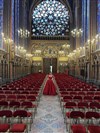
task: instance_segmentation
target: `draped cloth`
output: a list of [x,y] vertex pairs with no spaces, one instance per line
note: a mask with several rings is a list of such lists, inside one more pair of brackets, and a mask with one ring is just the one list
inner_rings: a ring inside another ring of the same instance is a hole
[[48,75],[48,78],[45,85],[43,93],[45,95],[56,95],[57,93],[56,94],[56,89],[55,85],[53,81],[53,77],[50,73],[50,75]]

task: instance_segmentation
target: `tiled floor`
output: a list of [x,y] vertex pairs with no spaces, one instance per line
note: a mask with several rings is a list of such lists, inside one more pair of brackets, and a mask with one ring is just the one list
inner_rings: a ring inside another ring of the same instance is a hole
[[61,110],[59,100],[58,102],[58,97],[56,96],[42,96],[39,104],[36,116],[33,123],[31,132],[29,133],[66,133],[66,130],[63,117]]

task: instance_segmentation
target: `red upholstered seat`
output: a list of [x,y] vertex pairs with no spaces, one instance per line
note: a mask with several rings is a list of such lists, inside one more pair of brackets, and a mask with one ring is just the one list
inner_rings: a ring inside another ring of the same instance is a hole
[[0,133],[3,132],[7,132],[10,127],[10,125],[8,124],[0,124]]
[[88,128],[89,132],[92,133],[100,133],[100,126],[94,125],[89,125]]
[[20,123],[22,124],[13,124],[10,130],[10,132],[24,132],[26,128],[26,124]]
[[86,129],[83,125],[79,124],[75,125],[77,124],[71,126],[72,133],[86,133]]

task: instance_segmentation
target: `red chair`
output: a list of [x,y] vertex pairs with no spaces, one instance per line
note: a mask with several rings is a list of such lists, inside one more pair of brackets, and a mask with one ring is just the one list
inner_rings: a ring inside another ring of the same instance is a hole
[[20,92],[20,94],[29,94],[31,92],[27,91],[22,91],[24,92]]
[[6,101],[0,101],[0,108],[2,109],[6,108],[7,110],[8,106],[8,102]]
[[8,94],[12,94],[12,91],[8,90],[10,91],[6,91],[3,93]]
[[62,97],[63,97],[69,94],[69,93],[65,91],[61,91],[63,92],[60,92],[59,96]]
[[10,122],[11,124],[12,112],[11,110],[0,110],[0,117],[2,117],[3,118],[4,116],[3,122],[4,120],[6,124],[7,123]]
[[98,102],[91,102],[90,105],[90,109],[97,111],[99,111],[100,107],[100,103]]
[[95,95],[100,96],[100,92],[95,92]]
[[88,128],[89,133],[100,133],[100,126],[94,125],[89,125]]
[[11,109],[16,110],[20,108],[20,102],[16,101],[10,101],[9,106]]
[[86,133],[86,129],[84,125],[80,124],[75,124],[71,126],[71,129],[72,133]]
[[66,100],[71,101],[72,100],[72,96],[68,95],[66,96],[64,96],[62,101],[66,99]]
[[89,107],[88,102],[78,102],[78,109],[81,110],[86,111],[88,108]]
[[77,102],[82,101],[82,96],[74,96],[73,99],[73,101],[79,101]]
[[6,95],[2,94],[0,94],[0,100],[6,100]]
[[99,101],[100,103],[100,96],[94,96],[94,101]]
[[92,124],[99,123],[100,115],[100,114],[96,112],[89,111],[87,112],[86,113],[86,123],[88,124]]
[[13,101],[17,100],[17,96],[14,94],[10,95],[7,96],[7,101]]
[[72,112],[67,112],[66,115],[67,119],[66,117],[66,123],[68,118],[69,120],[69,122],[67,124],[67,129],[69,130],[71,125],[74,123],[74,124],[78,123],[76,124],[80,124],[82,120],[80,120],[85,118],[85,114],[83,112],[79,111],[70,111]]
[[67,102],[64,106],[64,115],[66,118],[66,112],[70,112],[74,110],[77,106],[75,102]]
[[87,92],[87,96],[93,96],[94,98],[95,92]]
[[[32,120],[32,113],[28,112],[25,110],[16,110],[13,114],[14,118],[20,123],[24,123],[28,125],[29,125],[29,130],[31,130],[31,125],[33,121]],[[14,123],[14,122],[13,121],[13,123]]]
[[81,96],[85,96],[87,94],[84,92],[80,92],[82,91],[78,92],[78,95]]
[[72,96],[76,96],[77,94],[77,92],[73,91],[71,91],[70,94]]
[[34,104],[30,101],[24,101],[26,102],[22,102],[21,107],[29,111],[30,112],[32,112],[32,114],[35,114],[33,115],[34,117],[37,110],[35,109],[37,109],[37,105]]
[[25,101],[27,99],[25,95],[18,95],[17,98],[18,101]]
[[6,123],[2,124],[0,122],[0,133],[7,132],[8,132],[9,128],[10,130],[10,125],[8,124],[4,124]]
[[31,101],[37,105],[38,104],[37,99],[34,95],[27,95],[27,100],[30,101]]
[[27,129],[27,128],[26,124],[20,123],[21,124],[16,123],[18,124],[13,124],[10,129],[9,132],[14,133],[18,132],[19,133],[24,133]]
[[93,97],[89,96],[84,96],[83,100],[89,102],[93,101]]

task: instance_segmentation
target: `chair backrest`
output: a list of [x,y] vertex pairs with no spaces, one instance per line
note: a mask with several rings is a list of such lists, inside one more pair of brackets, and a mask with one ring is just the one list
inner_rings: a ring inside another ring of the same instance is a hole
[[90,108],[99,108],[100,110],[100,103],[98,102],[91,102],[90,104]]
[[32,105],[33,105],[31,101],[26,101],[22,103],[21,106],[28,107],[32,107]]
[[70,114],[70,118],[80,118],[78,117],[83,118],[85,117],[85,114],[83,112],[79,111],[72,111]]
[[63,99],[72,100],[72,97],[69,95],[65,96],[64,95]]
[[9,106],[11,107],[15,107],[13,106],[17,107],[20,107],[20,102],[18,101],[10,101]]
[[64,105],[67,107],[73,107],[77,106],[75,102],[68,102]]
[[12,111],[10,110],[1,110],[0,113],[0,117],[6,116],[7,117],[12,117]]
[[74,96],[73,99],[76,100],[82,100],[82,96]]
[[87,112],[86,113],[86,117],[87,119],[96,118],[96,119],[100,118],[100,114],[96,112],[89,111]]
[[14,117],[18,117],[16,116],[23,117],[27,117],[27,111],[23,110],[16,110],[13,114]]
[[78,107],[84,107],[88,108],[89,104],[88,106],[88,102],[79,102],[78,105]]
[[0,101],[0,106],[8,106],[8,102],[6,101]]

